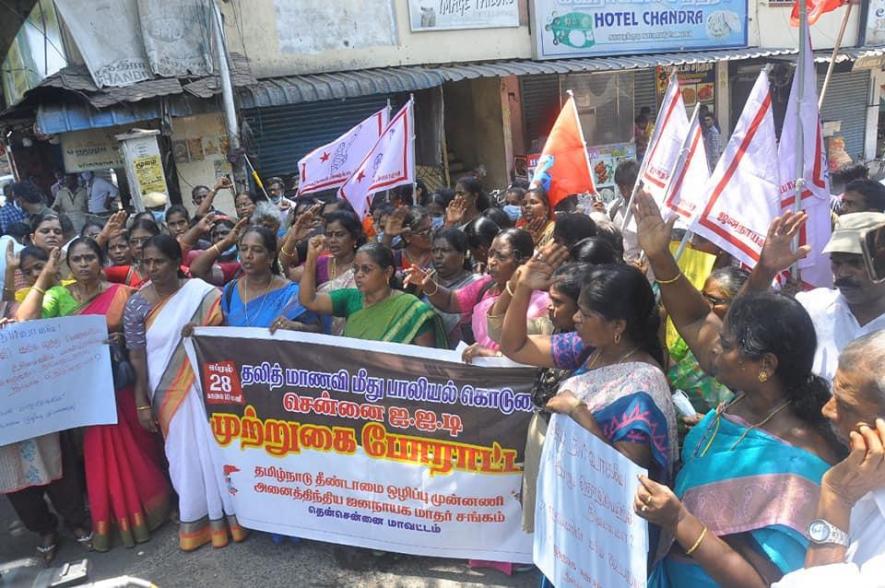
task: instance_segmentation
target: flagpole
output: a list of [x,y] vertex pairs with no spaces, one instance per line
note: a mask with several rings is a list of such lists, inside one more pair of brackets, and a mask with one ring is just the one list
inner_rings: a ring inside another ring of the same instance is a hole
[[[647,166],[649,155],[660,136],[663,119],[662,115],[667,101],[662,101],[655,123],[654,129],[646,148],[639,170],[636,181],[627,204],[627,207],[621,227],[619,227],[622,232],[629,223],[632,217],[632,206],[636,196],[641,186],[643,177]],[[677,70],[675,68],[671,74],[668,84],[668,89],[675,79],[678,85]]]
[[255,181],[258,186],[262,191],[266,199],[270,202],[270,198],[258,173],[251,162],[248,156],[244,154],[244,160],[250,169],[252,177]]
[[819,98],[818,109],[823,109],[824,97],[826,93],[833,73],[839,50],[840,50],[843,38],[852,9],[852,2],[847,3],[847,9],[844,13],[839,32],[835,42],[833,50]]
[[[700,103],[696,103],[689,125],[689,132],[684,141],[673,173],[672,178],[677,178],[682,174],[695,130],[696,122],[699,116]],[[677,264],[682,256],[692,235],[692,232],[689,227],[685,232],[675,253],[674,258]],[[669,198],[673,185],[673,180],[671,179],[664,196],[664,203]]]
[[414,112],[414,95],[410,94],[409,102],[410,101],[409,115],[411,132],[410,130],[410,139],[412,154],[412,176],[413,180],[412,185],[413,190],[412,193],[413,204],[417,205],[417,175],[416,152],[415,144],[416,134]]
[[587,167],[588,173],[589,175],[595,191],[595,182],[592,181],[592,169],[590,163],[589,155],[586,142],[584,135],[580,117],[574,100],[573,90],[569,89],[566,92],[570,99],[573,107],[578,130],[583,148],[583,153]]
[[[795,162],[796,168],[794,198],[794,212],[800,212],[802,205],[801,201],[805,183],[804,174],[805,167],[804,154],[804,131],[802,123],[802,111],[805,98],[805,75],[814,75],[814,71],[807,73],[805,65],[809,42],[809,32],[807,18],[807,5],[805,0],[799,0],[800,28],[798,62],[796,76],[798,74],[796,110],[795,115],[797,119],[796,158]],[[797,261],[791,268],[791,276],[797,281],[802,279]],[[797,249],[799,245],[799,239],[798,234],[793,240],[793,248]]]

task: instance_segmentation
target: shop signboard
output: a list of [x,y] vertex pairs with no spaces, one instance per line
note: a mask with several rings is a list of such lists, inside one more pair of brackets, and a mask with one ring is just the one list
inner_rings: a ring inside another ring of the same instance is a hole
[[150,192],[160,192],[168,195],[168,190],[157,139],[159,131],[137,130],[129,134],[117,135],[124,157],[131,195],[136,210],[141,211],[145,209],[141,197]]
[[534,55],[536,59],[597,56],[747,47],[747,0],[682,0],[663,3],[644,0],[534,0],[532,14]]
[[116,129],[99,129],[62,133],[60,138],[65,172],[72,173],[94,170],[106,170],[110,168],[117,168],[123,165],[118,143],[114,135]]
[[885,45],[885,0],[870,0],[867,16],[865,43],[869,46],[874,46]]
[[671,67],[657,66],[656,71],[656,83],[657,103],[660,104],[666,92],[671,73],[675,70],[683,96],[684,105],[691,110],[697,103],[708,105],[712,108],[715,102],[715,63],[700,63],[698,64],[689,64]]
[[409,0],[409,9],[411,32],[418,32],[448,30],[519,27],[519,6],[517,0]]

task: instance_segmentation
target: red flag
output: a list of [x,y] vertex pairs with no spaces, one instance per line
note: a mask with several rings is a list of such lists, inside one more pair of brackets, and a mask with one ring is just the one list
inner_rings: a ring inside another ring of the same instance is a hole
[[590,173],[587,155],[574,98],[570,97],[563,107],[548,137],[534,173],[531,183],[532,187],[542,186],[546,191],[551,209],[570,195],[596,192]]
[[[849,3],[849,0],[805,0],[808,12],[808,24],[813,25],[825,13],[834,11],[840,7]],[[794,0],[790,19],[791,25],[795,27],[799,26],[799,13],[800,11],[799,0]]]

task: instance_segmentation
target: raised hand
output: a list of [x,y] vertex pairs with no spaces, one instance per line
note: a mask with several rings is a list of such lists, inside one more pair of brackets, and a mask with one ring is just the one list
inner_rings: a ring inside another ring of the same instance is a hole
[[527,222],[524,229],[530,233],[536,243],[538,242],[548,221],[548,219],[541,217],[537,218],[531,217]]
[[423,290],[429,285],[435,272],[429,269],[424,269],[417,266],[412,266],[404,272],[404,286],[413,285]]
[[568,250],[564,247],[555,243],[550,243],[544,247],[524,265],[520,269],[518,284],[525,286],[533,290],[548,290],[550,286],[552,275],[556,269],[568,260],[569,256]]
[[231,189],[233,185],[230,179],[226,176],[220,176],[217,180],[213,188],[213,192],[216,192],[222,189]]
[[41,273],[41,275],[45,274],[50,277],[50,281],[54,282],[55,277],[60,269],[60,260],[61,252],[60,248],[54,247],[50,251],[48,260]]
[[324,235],[317,235],[309,239],[307,257],[316,260],[326,247],[326,239]]
[[450,202],[446,209],[445,214],[446,219],[445,222],[446,225],[453,226],[462,224],[467,209],[467,205],[465,200],[462,195],[458,195]]
[[196,225],[201,233],[205,234],[210,232],[214,224],[215,220],[215,216],[213,213],[209,213],[200,218]]
[[310,232],[314,227],[317,219],[322,209],[323,205],[320,203],[311,207],[298,216],[289,229],[289,233],[295,241],[297,243],[306,239]]
[[247,216],[246,218],[240,219],[235,225],[231,232],[229,233],[228,238],[231,242],[231,244],[238,243],[240,238],[242,234],[249,225],[249,219]]
[[677,219],[676,215],[666,222],[662,218],[660,210],[650,193],[642,189],[636,194],[633,207],[633,213],[636,221],[639,244],[649,258],[669,254],[669,245],[671,241],[673,227]]
[[409,211],[408,207],[399,207],[387,217],[384,229],[384,234],[393,237],[399,236],[406,232],[405,223],[405,219]]
[[14,245],[12,240],[10,240],[5,253],[6,265],[10,270],[18,270],[20,267],[20,256],[15,254],[14,249]]
[[761,252],[759,264],[765,269],[775,274],[787,269],[801,259],[807,256],[811,249],[808,245],[802,246],[793,251],[793,240],[798,235],[801,228],[807,219],[807,214],[803,212],[787,212],[773,220],[770,226]]
[[128,214],[125,210],[119,210],[111,215],[106,222],[97,240],[100,244],[104,244],[113,237],[121,233],[124,229]]

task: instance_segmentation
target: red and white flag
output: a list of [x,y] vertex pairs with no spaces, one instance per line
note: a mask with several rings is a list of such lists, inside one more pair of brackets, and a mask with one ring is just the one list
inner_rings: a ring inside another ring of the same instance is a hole
[[733,133],[703,192],[704,208],[690,228],[697,234],[709,240],[748,266],[753,267],[758,261],[769,225],[780,212],[779,175],[776,137],[767,72],[762,71],[756,81]]
[[[809,26],[815,24],[820,17],[824,14],[835,10],[849,3],[849,0],[805,0],[808,11],[807,14]],[[799,0],[794,0],[790,20],[792,26],[799,26],[800,14]]]
[[671,181],[686,137],[689,131],[689,123],[678,79],[674,74],[670,79],[658,116],[652,144],[648,146],[645,156],[644,170],[642,178],[645,188],[657,202],[659,206],[663,205],[664,199]]
[[338,196],[349,201],[358,215],[362,220],[368,214],[372,195],[376,192],[407,184],[411,184],[415,182],[414,157],[413,100],[412,99],[394,116],[354,172],[340,187]]
[[778,150],[781,184],[781,207],[784,212],[794,209],[797,176],[798,134],[801,130],[803,138],[804,184],[800,207],[809,216],[800,234],[800,245],[809,245],[812,249],[811,253],[798,263],[802,281],[815,287],[829,287],[832,283],[832,274],[828,255],[822,252],[831,235],[831,221],[830,194],[827,159],[821,127],[813,55],[809,38],[804,65],[805,71],[802,104],[799,104],[799,63],[794,74]]
[[687,134],[682,146],[687,151],[681,166],[674,170],[674,175],[664,200],[662,210],[668,210],[678,215],[684,225],[690,225],[703,209],[705,192],[703,188],[709,182],[710,174],[703,137],[703,130],[701,121],[698,116],[694,116],[690,122]]
[[381,135],[388,123],[388,112],[386,108],[369,117],[333,141],[310,152],[298,161],[299,179],[298,194],[303,195],[320,191],[338,188],[351,176]]

